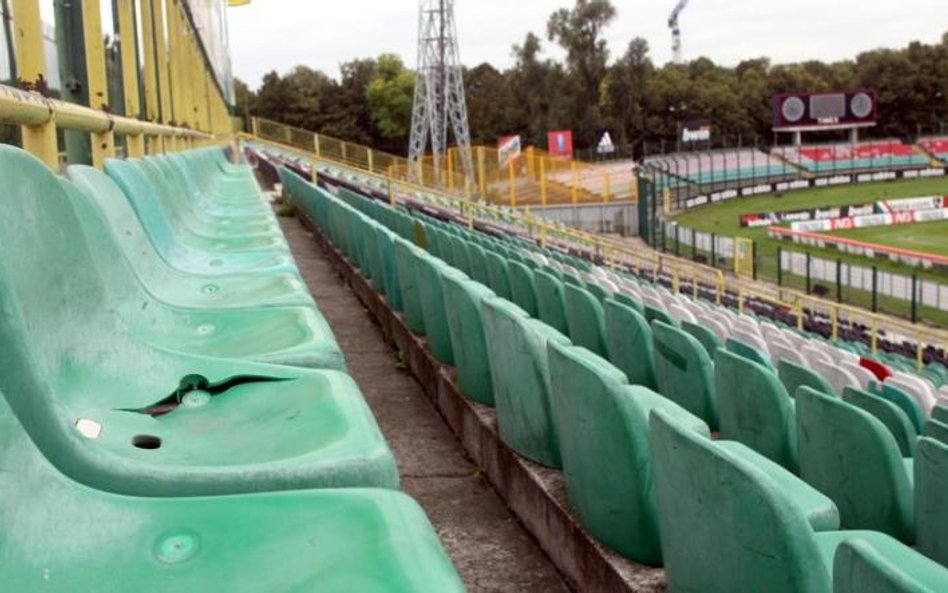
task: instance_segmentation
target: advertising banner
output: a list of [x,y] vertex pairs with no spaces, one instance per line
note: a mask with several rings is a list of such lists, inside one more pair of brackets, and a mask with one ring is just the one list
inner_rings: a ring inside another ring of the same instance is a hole
[[498,138],[498,163],[501,168],[507,166],[510,161],[518,158],[521,154],[522,147],[521,138],[518,134],[514,136],[506,136]]
[[569,129],[564,131],[552,131],[548,133],[548,151],[552,156],[572,159],[574,154],[573,149],[573,142],[572,133]]

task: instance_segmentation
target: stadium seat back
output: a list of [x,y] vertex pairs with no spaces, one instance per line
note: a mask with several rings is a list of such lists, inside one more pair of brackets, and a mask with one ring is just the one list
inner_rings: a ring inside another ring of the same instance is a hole
[[721,438],[738,441],[791,471],[796,471],[797,461],[796,428],[793,402],[775,374],[769,369],[737,353],[720,349],[715,353],[714,366]]
[[632,308],[616,300],[609,299],[605,303],[604,309],[607,332],[606,338],[609,360],[626,375],[630,384],[642,386],[654,390],[656,386],[655,373],[654,348],[651,329],[643,316]]
[[869,413],[885,425],[895,439],[899,447],[900,452],[903,457],[913,457],[918,437],[918,433],[905,412],[893,403],[871,393],[850,387],[843,391],[843,400]]
[[839,509],[842,526],[849,529],[868,529],[884,532],[911,545],[914,541],[912,478],[894,438],[884,424],[868,413],[835,397],[804,386],[797,392],[796,411],[800,477],[832,499]]
[[568,324],[565,306],[564,287],[562,282],[553,274],[545,270],[539,270],[534,273],[537,303],[538,318],[563,334],[568,334]]
[[395,260],[398,273],[406,324],[411,332],[421,336],[425,336],[425,325],[416,269],[416,263],[422,256],[423,252],[412,244],[404,240],[396,240],[394,246]]
[[550,374],[547,347],[548,342],[569,343],[567,338],[549,326],[537,320],[531,320],[524,311],[506,299],[496,297],[484,299],[482,309],[490,367],[500,434],[505,443],[518,453],[540,464],[557,468],[561,466],[560,449],[551,414],[550,399]]
[[607,356],[605,337],[606,333],[603,309],[600,303],[588,290],[570,285],[564,287],[565,306],[570,338],[574,344],[584,347],[596,354],[603,357]]
[[659,392],[707,423],[712,431],[716,431],[719,424],[716,397],[713,363],[707,352],[698,340],[674,326],[660,321],[655,321],[651,324],[653,339],[656,382]]
[[536,290],[534,276],[534,272],[524,264],[516,261],[512,261],[508,263],[509,280],[512,300],[532,317],[538,317],[538,308]]
[[445,275],[444,280],[444,298],[452,348],[461,392],[467,397],[485,405],[494,406],[493,389],[482,315],[482,301],[495,295],[488,287],[471,280],[463,279],[455,275]]
[[834,394],[833,389],[825,379],[817,373],[804,366],[796,364],[786,359],[782,359],[778,364],[778,376],[786,388],[788,393],[791,397],[795,397],[799,388],[804,386],[813,388],[817,390],[830,395]]

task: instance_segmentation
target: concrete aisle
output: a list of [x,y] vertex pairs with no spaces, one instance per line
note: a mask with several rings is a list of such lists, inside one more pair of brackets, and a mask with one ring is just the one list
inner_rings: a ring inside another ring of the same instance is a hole
[[294,219],[281,219],[282,226],[302,274],[345,355],[350,373],[358,383],[395,455],[401,476],[403,489],[423,506],[470,593],[503,592],[569,592],[563,578],[468,458],[462,446],[424,394],[420,385],[399,365],[396,353],[386,344],[368,312],[335,272],[308,232]]

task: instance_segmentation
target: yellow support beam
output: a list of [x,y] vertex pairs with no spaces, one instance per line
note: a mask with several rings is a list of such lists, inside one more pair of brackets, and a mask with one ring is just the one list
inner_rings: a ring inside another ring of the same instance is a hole
[[[108,103],[108,91],[106,77],[105,54],[101,24],[100,0],[82,0],[82,18],[88,86],[88,99],[90,108],[108,113],[110,109]],[[114,134],[111,128],[102,132],[91,133],[92,164],[97,168],[103,168],[105,160],[115,156],[115,145]]]
[[171,74],[171,63],[169,58],[165,12],[165,0],[146,0],[151,2],[155,33],[155,48],[157,56],[158,84],[161,108],[160,117],[161,123],[170,124],[174,119],[174,108],[172,99],[170,78]]
[[[142,30],[144,67],[145,117],[148,121],[157,122],[161,121],[161,104],[158,71],[160,62],[158,58],[155,22],[152,0],[141,0],[139,8]],[[162,139],[158,137],[149,137],[147,144],[147,154],[159,154],[162,149]]]
[[[12,4],[14,16],[14,31],[16,58],[20,79],[29,83],[37,83],[46,80],[41,17],[38,0],[13,0]],[[54,169],[58,169],[58,149],[55,122],[51,119],[34,125],[25,125],[21,126],[23,148]]]
[[[141,102],[139,92],[139,72],[136,48],[137,40],[135,21],[135,0],[117,0],[119,32],[123,78],[124,112],[126,116],[135,118],[139,117],[141,109]],[[126,136],[127,157],[144,157],[145,149],[144,135]]]

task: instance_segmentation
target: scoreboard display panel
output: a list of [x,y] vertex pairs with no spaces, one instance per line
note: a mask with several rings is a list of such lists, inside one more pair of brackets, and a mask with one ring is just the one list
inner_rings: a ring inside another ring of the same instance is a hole
[[840,129],[875,126],[877,122],[876,92],[869,90],[856,90],[822,93],[788,93],[776,95],[772,99],[774,131],[800,131],[824,129]]

